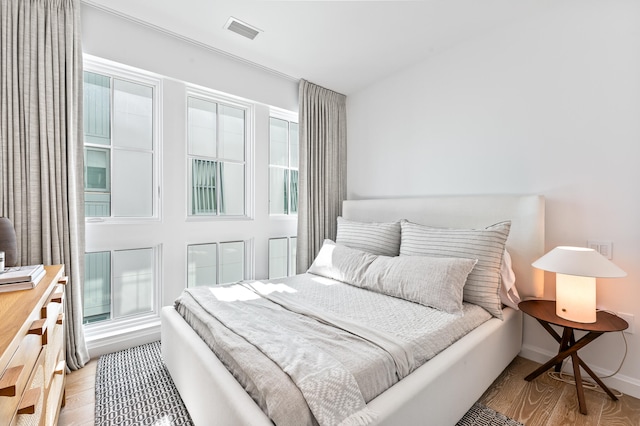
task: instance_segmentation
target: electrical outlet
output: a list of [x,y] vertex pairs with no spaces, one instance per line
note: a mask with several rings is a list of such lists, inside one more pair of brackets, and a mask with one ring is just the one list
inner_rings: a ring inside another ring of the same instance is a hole
[[612,259],[612,241],[592,240],[587,240],[587,247],[595,250],[605,257],[610,260]]
[[634,315],[626,313],[617,313],[618,316],[626,321],[629,325],[629,327],[623,332],[630,334],[634,334],[635,330]]

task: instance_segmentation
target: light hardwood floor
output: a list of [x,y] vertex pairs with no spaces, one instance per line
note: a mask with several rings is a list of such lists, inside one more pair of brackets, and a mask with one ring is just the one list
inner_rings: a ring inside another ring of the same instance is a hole
[[528,426],[549,425],[609,426],[616,425],[640,426],[640,400],[626,395],[621,396],[618,401],[613,401],[604,393],[594,390],[584,389],[588,415],[579,414],[576,386],[556,381],[544,373],[530,383],[523,379],[541,365],[518,356],[494,382],[481,398],[480,402],[491,408]]
[[[526,382],[523,378],[540,365],[518,356],[511,364],[496,380],[481,398],[480,402],[528,426],[558,426],[562,425],[593,426],[640,426],[640,400],[625,395],[617,402],[611,401],[607,395],[591,390],[585,390],[588,415],[581,415],[578,410],[578,405],[575,387],[553,380],[544,374],[531,382]],[[67,376],[66,406],[61,410],[59,426],[94,425],[95,389],[95,376],[97,360],[92,360],[86,367]]]

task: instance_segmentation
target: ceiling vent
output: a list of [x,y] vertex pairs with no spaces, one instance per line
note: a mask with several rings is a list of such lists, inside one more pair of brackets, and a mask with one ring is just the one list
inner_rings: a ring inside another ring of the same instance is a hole
[[253,40],[262,31],[252,26],[233,17],[230,17],[226,23],[224,28],[236,33],[249,39]]

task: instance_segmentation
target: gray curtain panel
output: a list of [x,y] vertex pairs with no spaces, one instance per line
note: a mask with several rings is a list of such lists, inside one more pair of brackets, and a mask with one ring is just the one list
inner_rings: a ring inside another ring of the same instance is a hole
[[302,79],[299,86],[299,136],[300,140],[298,233],[297,244],[297,272],[302,273],[307,270],[321,248],[325,238],[335,240],[337,227],[337,218],[342,213],[342,202],[346,197],[346,96],[316,85]]
[[1,183],[0,188],[0,216],[8,216],[13,222],[16,230],[20,264],[64,264],[69,279],[66,302],[67,364],[70,369],[80,369],[89,359],[82,327],[82,283],[84,271],[84,214],[82,113],[82,55],[80,39],[80,2],[76,0],[2,0],[0,8],[0,57],[1,61],[0,84],[0,144]]

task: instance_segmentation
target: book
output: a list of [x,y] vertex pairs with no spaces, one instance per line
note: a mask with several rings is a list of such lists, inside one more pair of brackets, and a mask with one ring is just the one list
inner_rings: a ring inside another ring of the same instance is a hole
[[22,266],[7,268],[2,272],[0,274],[0,285],[12,284],[26,282],[34,282],[36,277],[41,276],[44,272],[44,267],[42,264],[36,265]]
[[43,267],[37,270],[36,275],[34,275],[30,281],[23,281],[3,283],[0,284],[0,293],[13,291],[24,290],[35,288],[42,279],[45,276],[46,272]]

